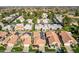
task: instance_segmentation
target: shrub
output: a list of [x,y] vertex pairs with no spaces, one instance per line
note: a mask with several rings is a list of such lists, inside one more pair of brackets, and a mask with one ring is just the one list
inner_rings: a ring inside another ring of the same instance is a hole
[[18,46],[14,47],[13,46],[12,52],[22,52],[23,50],[23,48],[21,47],[16,47]]
[[6,48],[3,44],[0,44],[0,52],[4,52]]

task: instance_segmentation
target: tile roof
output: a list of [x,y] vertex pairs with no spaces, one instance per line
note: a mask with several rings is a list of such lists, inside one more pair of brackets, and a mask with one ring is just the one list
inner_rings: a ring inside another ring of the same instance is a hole
[[27,34],[22,35],[20,38],[23,42],[26,38],[27,40],[30,36]]
[[39,45],[37,46],[45,45],[45,40],[37,38],[38,39],[34,39],[34,45]]
[[56,33],[52,31],[50,31],[46,32],[46,34],[47,38],[48,36],[49,44],[58,44],[59,47],[60,45],[61,44],[57,34]]
[[33,32],[33,37],[36,38],[40,38],[40,33],[38,32]]
[[24,30],[24,25],[22,24],[16,24],[15,29],[16,30]]
[[0,31],[0,37],[2,37],[6,36],[7,32]]
[[62,31],[60,34],[64,43],[68,43],[72,42],[73,43],[77,43],[77,41],[66,31]]
[[2,44],[7,44],[9,40],[9,36],[5,38],[6,39],[2,41]]
[[39,32],[35,32],[33,33],[34,37],[34,43],[32,44],[40,46],[42,45],[45,45],[45,40],[41,39],[40,34]]
[[9,39],[8,43],[15,44],[18,39],[18,36],[16,35],[12,35],[9,37],[10,41]]
[[23,41],[23,44],[31,44],[31,37],[27,34],[23,34],[25,35],[21,36],[21,40]]
[[31,39],[27,38],[29,39],[25,39],[23,42],[23,44],[31,44]]

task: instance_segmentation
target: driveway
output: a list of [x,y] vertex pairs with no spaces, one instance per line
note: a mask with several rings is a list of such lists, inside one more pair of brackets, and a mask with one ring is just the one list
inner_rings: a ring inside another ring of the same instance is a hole
[[68,53],[74,53],[74,52],[70,46],[65,46],[66,49]]

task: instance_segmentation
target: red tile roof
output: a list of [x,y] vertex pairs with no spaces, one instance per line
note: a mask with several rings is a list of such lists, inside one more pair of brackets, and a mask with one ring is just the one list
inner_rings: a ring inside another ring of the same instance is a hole
[[34,39],[34,45],[39,45],[37,46],[45,45],[45,40],[41,39]]
[[38,32],[33,32],[33,37],[36,38],[40,38],[40,33]]
[[7,44],[7,43],[9,40],[9,36],[5,38],[6,39],[2,41],[3,44]]
[[9,39],[8,43],[15,44],[18,39],[18,36],[16,35],[11,35],[10,37],[10,41]]
[[64,43],[70,43],[68,42],[77,43],[77,41],[66,31],[62,31],[60,34]]
[[23,41],[23,44],[31,44],[31,37],[27,34],[23,34],[25,35],[21,36],[21,40]]
[[31,39],[25,39],[23,43],[24,44],[31,44]]
[[7,32],[0,31],[0,37],[2,37],[6,36]]
[[34,37],[33,35],[34,39],[34,43],[32,44],[40,46],[42,45],[45,45],[45,40],[41,39],[40,34],[39,32],[35,32],[33,33]]
[[22,24],[16,24],[15,29],[16,30],[24,30],[24,25]]
[[50,31],[46,32],[46,34],[47,38],[48,36],[49,44],[58,44],[59,47],[60,45],[61,44],[57,34],[56,33],[52,31]]

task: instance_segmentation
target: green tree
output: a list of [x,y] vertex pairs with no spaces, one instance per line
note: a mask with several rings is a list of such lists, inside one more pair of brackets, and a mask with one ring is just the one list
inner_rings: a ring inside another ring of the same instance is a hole
[[67,17],[66,15],[65,18],[63,20],[64,26],[69,25],[70,25],[70,24],[72,21],[72,19]]
[[77,8],[75,11],[75,16],[79,16],[79,10]]
[[1,44],[0,45],[0,52],[4,52],[6,48],[5,45]]

